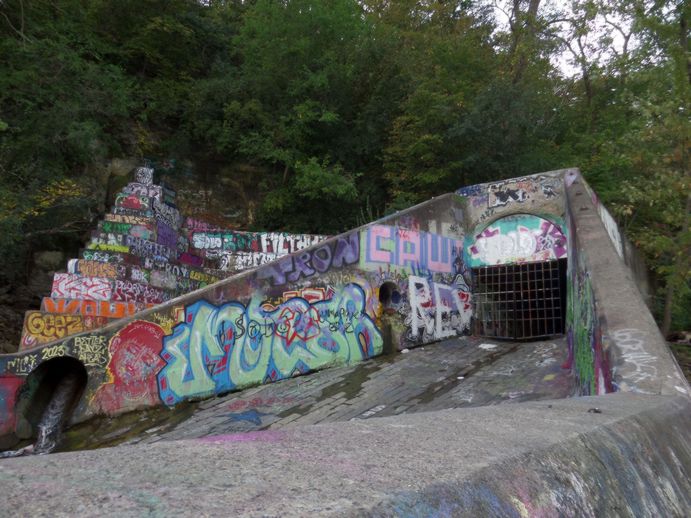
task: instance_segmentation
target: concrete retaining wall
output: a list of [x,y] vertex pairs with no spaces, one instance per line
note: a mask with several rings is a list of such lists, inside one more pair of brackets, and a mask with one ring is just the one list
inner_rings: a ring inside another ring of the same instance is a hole
[[[0,356],[0,437],[31,428],[24,418],[41,380],[30,379],[40,363],[65,355],[77,359],[88,371],[88,383],[72,418],[77,422],[99,413],[115,414],[154,405],[167,405],[278,380],[341,363],[363,360],[388,349],[400,349],[469,333],[472,314],[472,297],[469,264],[477,258],[472,249],[498,232],[501,244],[493,249],[492,261],[505,262],[569,257],[570,276],[568,326],[572,354],[568,366],[576,371],[579,394],[597,394],[619,389],[659,394],[688,394],[688,387],[640,297],[628,269],[620,259],[577,170],[564,170],[465,188],[327,240],[107,326],[12,355]],[[520,226],[501,225],[509,218],[518,218],[526,228],[522,237]],[[494,257],[506,244],[511,245],[505,256]],[[564,251],[564,236],[570,241]]]
[[[256,384],[270,382],[337,364],[361,360],[382,353],[384,346],[381,318],[385,304],[389,312],[385,325],[393,348],[407,347],[469,332],[471,309],[469,290],[463,276],[463,208],[467,200],[449,194],[292,254],[92,332],[78,334],[61,341],[0,358],[0,401],[7,412],[0,412],[0,435],[27,427],[22,415],[14,416],[16,409],[27,409],[40,382],[24,383],[41,363],[57,356],[71,356],[87,367],[88,383],[72,418],[75,422],[100,413],[114,414],[153,405],[172,405],[189,398],[199,398]],[[385,283],[394,296],[382,305],[379,290]]]
[[429,516],[510,517],[543,516],[606,517],[685,517],[691,506],[691,407],[687,398],[621,393],[602,396],[469,408],[213,437],[189,441],[177,441],[5,460],[0,465],[5,509],[20,509],[26,515],[43,514],[48,507],[56,515],[153,515],[312,516]]
[[691,395],[689,385],[660,332],[638,289],[633,272],[626,265],[617,239],[612,239],[613,230],[603,223],[600,208],[577,169],[566,174],[568,218],[573,250],[577,250],[570,262],[570,292],[569,323],[570,359],[579,381],[579,394],[599,394],[615,390],[660,394]]

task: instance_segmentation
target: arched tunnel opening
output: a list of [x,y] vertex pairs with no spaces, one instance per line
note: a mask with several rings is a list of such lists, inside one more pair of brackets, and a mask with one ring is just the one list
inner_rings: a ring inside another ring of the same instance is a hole
[[385,312],[395,311],[395,309],[401,301],[401,295],[398,287],[396,283],[389,281],[382,283],[379,289],[379,300]]
[[378,298],[382,309],[381,323],[382,335],[384,346],[383,350],[384,354],[389,354],[397,350],[397,345],[398,339],[394,330],[397,308],[401,301],[402,297],[397,284],[391,281],[385,281],[379,288]]
[[82,395],[88,379],[88,374],[82,363],[72,357],[59,357],[44,362],[27,376],[26,381],[20,390],[17,407],[17,436],[21,439],[35,439],[33,453],[47,453],[54,450],[58,445],[64,428]]
[[565,327],[567,287],[567,258],[549,261],[490,266],[486,266],[472,269],[474,305],[475,304],[474,334],[479,336],[517,340],[525,340],[563,334]]

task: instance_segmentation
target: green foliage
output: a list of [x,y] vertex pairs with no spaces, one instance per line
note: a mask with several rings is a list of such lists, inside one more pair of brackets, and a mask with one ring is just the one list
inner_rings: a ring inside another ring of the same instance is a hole
[[355,183],[356,175],[346,173],[339,164],[331,165],[326,161],[320,162],[315,156],[304,162],[296,162],[294,180],[283,187],[274,190],[267,195],[259,215],[260,223],[279,229],[289,220],[291,227],[301,232],[318,233],[338,233],[345,225],[352,224],[358,193]]
[[[205,174],[237,184],[241,196],[256,192],[261,200],[255,224],[266,229],[336,233],[376,216],[470,184],[562,167],[579,166],[661,277],[663,287],[675,285],[675,326],[684,325],[684,305],[689,302],[688,169],[688,43],[680,36],[688,26],[689,6],[683,3],[591,0],[560,6],[534,0],[502,3],[509,17],[508,27],[497,27],[490,2],[442,2],[355,0],[218,1],[176,0],[6,0],[0,4],[0,249],[3,281],[24,274],[25,253],[52,240],[74,247],[105,200],[105,165],[114,157],[162,156],[204,164]],[[566,52],[575,68],[574,77],[567,77],[553,64],[559,52]],[[616,47],[614,35],[626,37],[627,47]],[[597,19],[612,31],[596,32]]]

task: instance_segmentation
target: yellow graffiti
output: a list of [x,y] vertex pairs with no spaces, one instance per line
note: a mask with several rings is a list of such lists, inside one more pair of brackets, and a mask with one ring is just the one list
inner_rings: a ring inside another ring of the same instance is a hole
[[67,347],[63,344],[57,344],[59,345],[50,346],[45,348],[41,350],[42,360],[48,360],[53,358],[65,356],[67,353]]
[[7,370],[15,373],[16,374],[28,374],[36,367],[37,363],[37,355],[29,355],[21,357],[8,361],[7,366]]
[[130,252],[129,246],[112,244],[90,244],[86,247],[91,250],[108,251],[126,253]]
[[166,335],[172,334],[172,328],[178,323],[173,319],[161,314],[156,313],[152,315],[152,320],[158,324],[164,331]]
[[79,359],[86,366],[103,366],[107,364],[108,360],[108,355],[106,341],[106,337],[95,335],[91,336],[75,337],[74,342],[74,349],[75,353]]
[[83,331],[83,325],[82,318],[78,315],[62,315],[44,314],[37,311],[29,313],[26,322],[26,328],[29,333],[45,342],[58,338],[60,338]]

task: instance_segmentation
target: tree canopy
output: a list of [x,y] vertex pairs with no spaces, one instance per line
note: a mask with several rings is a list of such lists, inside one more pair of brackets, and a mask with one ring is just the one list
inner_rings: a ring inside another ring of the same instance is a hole
[[690,328],[689,135],[689,94],[691,71],[688,45],[689,3],[671,0],[576,0],[563,7],[539,0],[396,0],[5,0],[0,5],[0,256],[4,281],[13,282],[26,274],[26,256],[39,240],[77,243],[105,202],[104,166],[113,157],[163,157],[191,161],[212,175],[229,170],[235,184],[253,187],[262,199],[253,224],[259,229],[336,233],[363,221],[469,184],[578,165],[660,277],[660,317],[664,327]]

